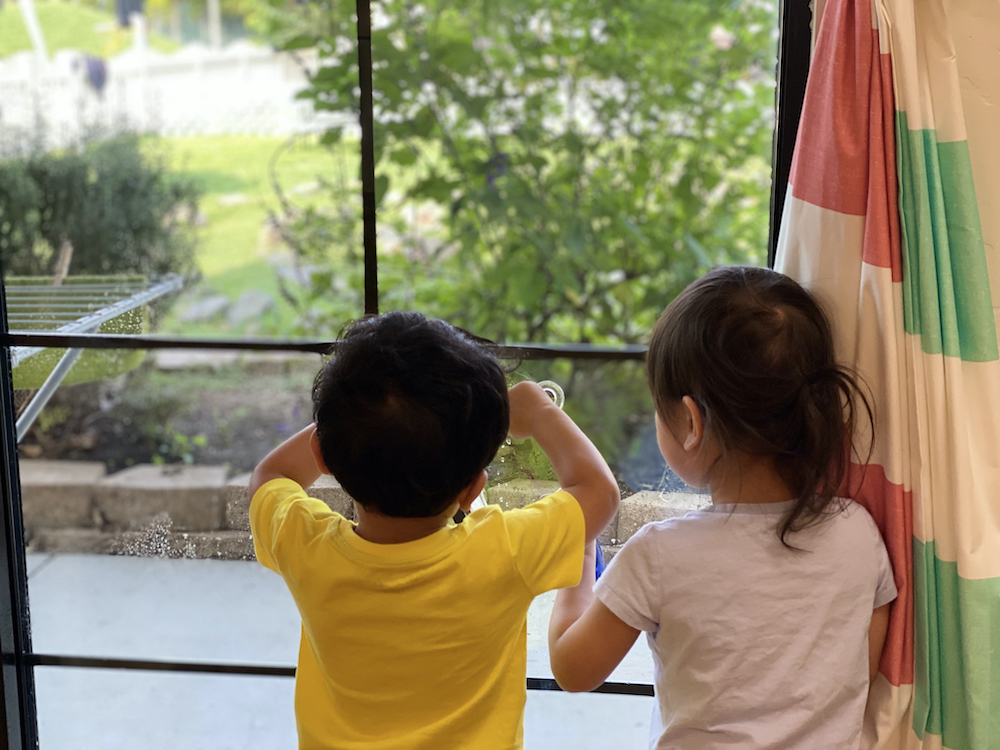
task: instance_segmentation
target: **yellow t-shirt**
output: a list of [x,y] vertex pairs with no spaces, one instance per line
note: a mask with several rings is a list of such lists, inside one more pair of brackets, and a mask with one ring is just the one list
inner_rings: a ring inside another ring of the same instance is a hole
[[575,585],[581,576],[584,545],[584,518],[576,499],[562,490],[522,509],[503,512],[494,506],[476,510],[459,523],[412,542],[388,545],[369,542],[356,535],[354,525],[288,479],[265,483],[253,497],[249,511],[257,560],[283,576],[303,618],[294,703],[301,750],[514,750],[521,749],[526,688],[526,614],[533,597],[548,590]]

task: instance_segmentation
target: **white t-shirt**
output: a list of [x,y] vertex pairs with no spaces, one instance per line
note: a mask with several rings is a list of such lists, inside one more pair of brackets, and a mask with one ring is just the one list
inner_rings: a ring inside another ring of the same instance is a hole
[[786,538],[803,552],[788,550],[777,537],[776,526],[793,501],[783,503],[718,505],[643,527],[615,557],[594,588],[598,598],[625,623],[646,632],[653,653],[656,699],[649,747],[661,750],[850,750],[859,746],[868,687],[868,631],[873,610],[897,596],[888,555],[874,521],[862,507],[851,501],[843,512]]

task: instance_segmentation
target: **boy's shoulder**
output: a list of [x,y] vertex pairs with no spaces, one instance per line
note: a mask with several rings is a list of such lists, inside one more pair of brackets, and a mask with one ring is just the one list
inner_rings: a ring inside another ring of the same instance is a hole
[[350,517],[350,499],[340,504],[344,507],[336,507],[338,503],[331,503],[313,496],[310,491],[291,479],[280,478],[271,480],[261,485],[249,500],[249,519],[252,532],[266,524],[271,524],[302,515],[313,520],[332,518],[336,519]]
[[272,506],[285,502],[293,502],[300,499],[308,498],[307,490],[293,480],[286,478],[276,478],[263,483],[249,496],[249,503],[251,514],[265,506]]
[[582,518],[582,512],[579,503],[571,493],[560,488],[518,507],[506,507],[502,505],[488,505],[483,509],[492,508],[500,514],[500,518],[506,523],[542,523],[554,517],[574,517],[579,513]]

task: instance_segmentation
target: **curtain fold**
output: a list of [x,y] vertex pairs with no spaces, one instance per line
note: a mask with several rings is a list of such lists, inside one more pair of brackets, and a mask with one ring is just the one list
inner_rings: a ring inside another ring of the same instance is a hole
[[816,41],[779,239],[776,267],[814,290],[832,317],[840,358],[854,364],[872,390],[878,417],[871,465],[852,465],[851,494],[870,511],[885,536],[900,595],[892,610],[888,638],[866,718],[865,747],[994,750],[1000,747],[1000,365],[989,276],[959,83],[947,0],[826,0],[815,32]]

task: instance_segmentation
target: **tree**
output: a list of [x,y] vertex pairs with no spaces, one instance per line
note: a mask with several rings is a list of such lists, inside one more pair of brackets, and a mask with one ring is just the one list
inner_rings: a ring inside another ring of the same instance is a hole
[[[403,223],[401,210],[435,206],[445,218],[437,241],[405,233],[399,251],[379,254],[379,284],[382,309],[417,308],[504,342],[550,341],[611,344],[642,342],[665,305],[688,283],[716,264],[763,263],[766,255],[777,9],[769,0],[566,0],[556,3],[539,0],[385,0],[373,3],[374,117],[380,227]],[[338,186],[335,213],[286,211],[286,238],[316,271],[302,320],[315,327],[317,310],[339,322],[361,311],[358,184]],[[534,378],[553,377],[567,388],[567,406],[613,462],[642,427],[633,415],[649,411],[649,396],[638,363],[609,366],[559,360],[526,368]],[[272,13],[270,30],[289,49],[317,48],[322,61],[303,95],[319,110],[355,116],[359,106],[354,3],[328,1],[299,16]],[[343,143],[352,126],[337,126],[323,135],[327,144]]]
[[[571,0],[557,4],[534,0],[386,1],[372,4],[376,139],[380,209],[392,213],[384,198],[390,188],[405,201],[438,203],[448,215],[446,240],[431,252],[411,252],[409,258],[427,283],[407,298],[486,335],[508,341],[634,342],[642,339],[667,301],[708,267],[731,262],[761,263],[765,253],[769,172],[768,153],[772,126],[775,7],[769,2],[706,3],[701,0]],[[293,37],[287,47],[317,46],[324,59],[305,93],[318,109],[347,113],[358,111],[353,3],[330,4],[326,29]],[[391,276],[381,281],[389,302],[397,295]],[[341,138],[344,127],[326,133],[329,143]]]

